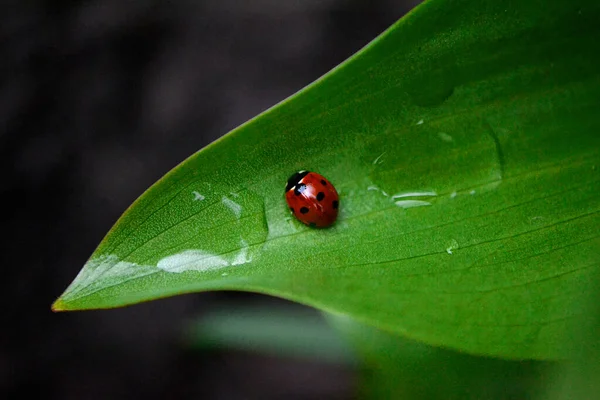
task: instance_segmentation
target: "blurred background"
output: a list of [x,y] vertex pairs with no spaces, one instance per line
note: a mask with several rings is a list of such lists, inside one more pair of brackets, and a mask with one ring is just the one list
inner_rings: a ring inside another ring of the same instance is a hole
[[[0,333],[0,398],[92,399],[171,398],[252,399],[354,399],[357,371],[346,348],[327,328],[318,312],[274,298],[244,293],[221,292],[186,295],[115,310],[52,314],[50,305],[68,285],[121,213],[149,186],[185,158],[237,126],[304,87],[359,50],[416,5],[419,0],[309,0],[297,1],[263,0],[244,1],[228,0],[183,1],[141,0],[103,0],[79,2],[3,0],[0,6],[0,160],[5,174],[2,187],[4,254],[2,288],[5,320]],[[263,325],[302,331],[303,344],[281,344],[282,355],[245,346],[236,336],[227,340],[227,332],[252,333],[245,321],[258,321]],[[280,317],[296,316],[306,329],[267,320],[274,308]],[[252,306],[249,314],[235,315],[241,304]]]

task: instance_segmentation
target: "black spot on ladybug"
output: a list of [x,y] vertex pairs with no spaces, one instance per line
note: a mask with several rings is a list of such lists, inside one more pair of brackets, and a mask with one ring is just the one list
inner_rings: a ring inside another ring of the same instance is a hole
[[300,209],[300,213],[305,214],[309,212],[309,209],[307,207],[303,207],[301,208]]
[[292,207],[290,207],[290,210],[293,214],[294,212],[294,208]]
[[309,226],[313,228],[317,226],[316,225],[314,222],[310,222],[309,225]]
[[307,188],[308,187],[304,184],[299,184],[301,185],[296,186],[294,190],[294,194],[297,196],[304,192]]
[[309,172],[310,171],[299,171],[294,174],[288,179],[285,191],[287,192],[288,191],[299,183],[302,178],[306,176]]
[[327,186],[327,182],[325,180],[321,180],[321,184],[324,186]]
[[319,192],[316,197],[318,201],[322,201],[324,199],[325,195],[323,192]]
[[335,209],[337,209],[339,205],[338,201],[336,200],[335,199],[332,203],[332,207]]

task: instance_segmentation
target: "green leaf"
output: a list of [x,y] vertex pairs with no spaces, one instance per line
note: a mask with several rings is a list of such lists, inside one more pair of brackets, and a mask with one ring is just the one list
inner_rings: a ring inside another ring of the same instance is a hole
[[211,310],[196,320],[192,321],[185,333],[185,343],[192,348],[202,351],[217,349],[241,351],[258,354],[309,360],[346,366],[354,366],[355,358],[352,351],[319,313],[311,312],[303,307],[274,306],[267,303],[258,305],[239,304],[231,305]]
[[600,270],[596,269],[595,276],[581,286],[581,294],[578,298],[579,304],[576,305],[582,310],[582,314],[576,324],[573,325],[569,333],[568,344],[571,348],[571,359],[566,363],[562,367],[548,382],[551,382],[542,398],[553,400],[586,399],[600,398],[600,338],[598,334],[600,330]]
[[[594,0],[519,0],[433,0],[423,3],[359,53],[315,83],[190,157],[144,193],[112,228],[71,285],[53,306],[56,311],[116,307],[177,294],[208,290],[246,290],[274,295],[333,312],[350,315],[359,321],[429,343],[470,352],[516,358],[550,358],[567,356],[564,333],[578,313],[573,299],[600,264],[600,173],[600,51],[600,3]],[[291,218],[283,197],[286,179],[298,169],[315,170],[328,178],[340,192],[340,216],[333,227],[316,231]]]
[[342,333],[354,349],[361,363],[360,392],[359,399],[447,399],[529,399],[542,398],[535,396],[543,391],[559,369],[556,363],[541,361],[502,360],[493,358],[471,355],[418,343],[366,325],[360,324],[348,317],[330,314],[325,315],[329,322]]

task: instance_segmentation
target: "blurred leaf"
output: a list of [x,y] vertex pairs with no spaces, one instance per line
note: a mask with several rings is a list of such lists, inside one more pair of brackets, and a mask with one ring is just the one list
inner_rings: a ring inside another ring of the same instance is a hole
[[362,369],[361,390],[359,398],[420,400],[425,399],[441,399],[445,400],[460,399],[531,399],[545,388],[548,378],[558,370],[558,366],[554,363],[538,361],[510,361],[484,357],[478,357],[441,348],[437,348],[406,339],[370,326],[363,325],[345,316],[324,314],[329,322],[340,331],[356,351]]
[[284,357],[307,359],[338,364],[353,365],[355,361],[353,353],[346,344],[320,315],[303,308],[289,307],[277,307],[269,305],[239,305],[213,309],[190,324],[186,333],[186,341],[191,347],[199,349],[213,349],[238,350]]
[[571,326],[567,342],[571,349],[572,358],[568,360],[549,382],[547,389],[540,398],[552,400],[595,399],[600,398],[600,271],[596,270],[594,276],[587,282],[581,286],[582,290],[578,299],[577,307],[582,311],[577,323]]
[[[190,157],[144,193],[112,228],[71,285],[54,305],[55,311],[115,307],[187,292],[230,289],[267,293],[337,313],[432,344],[478,353],[517,358],[548,358],[565,356],[569,350],[562,338],[579,310],[572,307],[573,298],[600,263],[600,197],[600,120],[597,115],[600,104],[600,3],[594,0],[526,0],[505,2],[490,0],[428,0],[351,59],[314,84]],[[329,178],[341,194],[340,216],[335,226],[321,231],[304,227],[290,216],[282,194],[286,179],[297,169],[313,169]]]

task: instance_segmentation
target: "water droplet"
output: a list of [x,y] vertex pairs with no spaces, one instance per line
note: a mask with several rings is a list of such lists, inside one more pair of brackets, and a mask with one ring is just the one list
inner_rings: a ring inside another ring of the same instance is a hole
[[452,239],[449,244],[446,248],[446,252],[451,255],[453,254],[453,251],[459,248],[459,246],[458,242],[454,239]]
[[454,85],[447,79],[453,75],[447,74],[445,70],[444,73],[430,74],[419,79],[415,79],[407,89],[407,91],[412,100],[417,106],[424,107],[435,107],[444,103],[447,99],[451,97],[454,92]]
[[424,120],[423,119],[419,120],[416,124],[417,125],[422,125],[424,122]]
[[242,206],[232,200],[224,196],[222,198],[222,203],[227,207],[233,212],[237,219],[239,219],[242,213]]
[[206,271],[249,263],[259,255],[268,232],[262,197],[250,190],[243,188],[234,191],[212,184],[210,192],[206,190],[198,191],[207,199],[199,203],[205,207],[199,210],[195,207],[190,210],[191,215],[173,229],[180,240],[175,248],[170,242],[156,239],[150,242],[156,255],[148,262],[165,271],[177,273],[187,271]]
[[438,195],[435,191],[423,191],[421,192],[417,191],[415,192],[408,192],[396,194],[392,196],[392,199],[406,198],[409,197],[433,197]]
[[417,207],[428,206],[432,205],[431,204],[430,202],[419,200],[401,200],[395,202],[396,206],[405,209]]
[[453,142],[453,137],[448,134],[444,132],[439,132],[438,135],[441,140],[445,142]]
[[385,154],[387,152],[384,152],[378,156],[373,162],[373,165],[381,164],[383,161],[381,159]]
[[241,248],[239,252],[235,257],[235,258],[231,263],[231,265],[240,265],[245,264],[251,261],[252,260],[248,253],[249,248],[247,242],[242,238],[240,241],[240,246]]
[[498,173],[498,179],[502,180],[504,176],[505,162],[504,152],[503,148],[502,143],[498,135],[501,130],[493,127],[491,123],[488,120],[487,124],[488,128],[486,132],[489,136],[492,139],[495,151],[495,158],[497,163]]
[[468,193],[471,195],[475,195],[476,193],[476,191],[474,190],[472,190]]
[[[500,126],[498,121],[475,121],[469,135],[462,129],[450,130],[452,127],[440,128],[438,122],[426,123],[430,118],[423,115],[424,124],[415,127],[418,117],[411,121],[412,126],[406,129],[392,142],[377,138],[365,144],[361,151],[361,163],[368,172],[368,179],[363,187],[372,185],[392,195],[406,191],[411,188],[434,188],[437,193],[449,194],[455,191],[466,195],[471,188],[476,188],[478,194],[493,189],[502,184],[504,164],[504,150],[502,146],[510,137],[512,130]],[[385,163],[381,166],[371,164],[385,150]],[[441,174],[431,174],[429,159],[434,163],[437,169],[445,172]],[[466,159],[460,155],[464,149],[474,149],[471,153],[473,158]],[[462,147],[452,145],[459,142]],[[467,181],[470,188],[466,188]],[[429,201],[424,198],[419,200]]]
[[158,261],[157,267],[167,272],[178,273],[189,271],[208,271],[213,269],[217,269],[229,266],[229,262],[219,255],[215,255],[201,250],[186,250],[179,253],[165,257]]
[[394,202],[396,206],[405,209],[417,207],[428,206],[432,205],[431,199],[425,200],[418,199],[421,197],[436,197],[437,193],[434,191],[410,191],[396,194],[391,197],[392,200],[398,200]]
[[382,190],[378,187],[373,185],[369,186],[367,188],[368,191],[375,191],[380,192],[383,196],[388,197],[389,197],[389,194],[386,192]]
[[192,193],[194,196],[194,201],[201,201],[205,199],[205,196],[204,196],[197,191],[193,191]]
[[455,191],[453,191],[450,195],[450,196],[452,199],[456,197],[457,196],[457,192]]
[[226,267],[243,265],[253,261],[249,251],[249,247],[247,242],[242,237],[240,240],[240,249],[220,255],[212,254],[202,250],[193,249],[185,250],[176,254],[165,257],[158,261],[157,267],[165,272],[180,273],[188,271],[195,271],[202,272],[209,271]]

